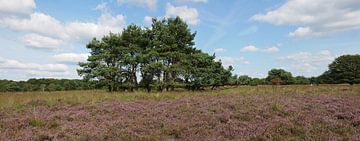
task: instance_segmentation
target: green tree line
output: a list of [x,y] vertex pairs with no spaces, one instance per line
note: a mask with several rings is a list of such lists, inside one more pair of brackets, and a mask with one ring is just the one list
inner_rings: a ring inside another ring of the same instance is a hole
[[82,90],[97,89],[101,89],[101,85],[94,81],[95,82],[86,82],[82,80],[58,79],[49,79],[43,78],[41,79],[30,79],[26,81],[20,81],[4,80],[0,80],[0,92],[12,92],[33,91],[56,91],[75,90]]
[[[217,84],[228,85],[236,86],[243,85],[255,86],[260,85],[296,85],[319,84],[360,84],[360,55],[344,55],[337,58],[329,65],[329,69],[319,76],[315,77],[311,77],[297,76],[293,77],[292,73],[287,71],[283,69],[272,69],[268,72],[268,76],[265,78],[254,78],[244,75],[239,76],[230,74],[224,75],[224,79],[217,79],[225,81]],[[64,79],[44,79],[31,79],[24,81],[0,80],[0,92],[9,92],[32,91],[55,91],[78,90],[105,89],[107,89],[107,81],[91,80],[93,81],[82,80],[72,79],[74,80]],[[229,73],[233,68],[231,67],[225,72]],[[197,84],[195,83],[191,83],[188,85]],[[211,80],[216,80],[214,79],[208,79]],[[219,85],[212,85],[217,86]]]
[[215,60],[216,56],[205,53],[195,47],[194,39],[197,32],[192,32],[184,21],[178,17],[158,20],[159,19],[153,19],[151,27],[147,28],[141,27],[133,24],[127,27],[120,33],[111,33],[100,39],[95,38],[85,46],[90,50],[90,55],[86,62],[79,62],[80,68],[77,70],[79,75],[84,78],[82,80],[54,79],[31,79],[24,81],[0,80],[0,92],[29,91],[52,91],[75,90],[106,89],[109,91],[124,91],[145,90],[149,92],[154,90],[159,91],[169,91],[178,88],[192,90],[199,90],[207,88],[215,89],[214,88],[226,85],[249,85],[253,86],[260,85],[293,85],[316,84],[360,84],[360,55],[344,55],[337,58],[330,64],[327,71],[317,77],[292,76],[292,73],[282,69],[270,69],[266,78],[252,78],[246,75],[238,76],[231,73],[234,69],[231,65],[225,69],[220,61]]

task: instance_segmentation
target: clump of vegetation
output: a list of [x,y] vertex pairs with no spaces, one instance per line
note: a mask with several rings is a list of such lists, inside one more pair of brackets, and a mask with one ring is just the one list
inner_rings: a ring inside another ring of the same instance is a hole
[[360,83],[360,55],[344,55],[335,59],[329,66],[329,70],[325,72],[320,76],[319,75],[320,80],[324,83],[336,84],[345,83],[351,84],[351,85]]
[[283,112],[285,106],[282,104],[278,102],[274,102],[271,107],[274,112]]
[[45,126],[45,121],[42,120],[37,118],[33,118],[35,119],[31,119],[29,122],[29,125],[33,127],[41,127]]
[[[134,89],[143,88],[149,92],[154,89],[159,91],[168,90],[172,90],[175,88],[185,88],[191,90],[199,90],[209,86],[214,87],[226,85],[231,75],[232,67],[225,69],[220,61],[215,61],[215,55],[209,55],[194,47],[194,40],[196,33],[191,32],[186,23],[178,17],[176,18],[170,18],[161,20],[153,19],[152,27],[145,29],[135,25],[131,25],[124,29],[122,33],[116,34],[111,33],[100,40],[94,38],[86,47],[91,50],[90,55],[87,61],[80,63],[79,75],[88,80],[97,80],[107,86],[109,91],[119,91],[123,90],[134,91]],[[136,75],[139,73],[142,79],[138,81],[139,76]]]

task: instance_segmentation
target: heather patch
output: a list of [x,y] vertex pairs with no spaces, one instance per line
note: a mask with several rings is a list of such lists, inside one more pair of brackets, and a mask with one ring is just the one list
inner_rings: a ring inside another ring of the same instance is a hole
[[207,140],[343,140],[353,140],[357,138],[360,132],[359,122],[360,116],[360,100],[359,96],[348,94],[337,95],[329,94],[266,94],[240,95],[226,94],[222,96],[204,96],[186,97],[177,99],[157,100],[148,100],[118,101],[114,100],[94,103],[90,102],[82,104],[59,104],[51,106],[35,101],[31,108],[15,111],[8,108],[1,110],[0,131],[0,140],[120,140],[194,140],[198,139]]
[[[46,99],[41,95],[32,97],[11,107],[0,109],[0,140],[123,140],[192,140],[196,139],[213,140],[342,140],[357,140],[360,130],[359,121],[360,117],[359,96],[356,92],[356,86],[352,91],[340,92],[342,86],[338,86],[331,90],[312,89],[312,87],[305,87],[303,91],[297,90],[298,93],[292,93],[291,89],[285,87],[277,94],[267,87],[246,87],[189,93],[178,92],[174,94],[166,93],[144,94],[120,94],[116,93],[106,94],[89,94],[85,95],[53,94],[54,98]],[[314,93],[302,93],[311,89]],[[74,103],[65,101],[75,101]]]

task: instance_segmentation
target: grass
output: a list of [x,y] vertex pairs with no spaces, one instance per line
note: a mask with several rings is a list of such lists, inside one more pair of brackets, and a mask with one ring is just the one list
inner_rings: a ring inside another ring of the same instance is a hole
[[44,121],[40,119],[34,118],[35,119],[31,119],[29,123],[30,126],[35,127],[41,127],[45,126],[45,122]]
[[108,93],[104,91],[84,91],[50,92],[0,93],[0,140],[194,140],[198,139],[211,140],[359,140],[360,130],[360,85],[330,85],[310,86],[300,85],[298,86],[250,86],[228,87],[215,90],[196,91],[194,92],[181,90],[159,93],[147,93],[139,91],[132,93],[121,92],[115,93]]
[[117,92],[109,93],[105,91],[100,90],[84,91],[68,91],[46,92],[27,92],[5,93],[0,93],[0,109],[7,108],[14,108],[20,109],[27,108],[28,106],[45,105],[52,106],[60,103],[65,104],[63,103],[72,105],[84,103],[96,103],[106,101],[123,101],[146,100],[156,100],[154,101],[177,99],[185,97],[201,96],[236,95],[266,94],[338,94],[345,94],[360,95],[360,85],[354,85],[353,86],[347,85],[321,85],[317,86],[303,85],[294,85],[290,86],[240,86],[235,88],[231,87],[227,87],[216,90],[194,91],[196,92],[182,90],[166,92],[158,92],[148,93],[140,91],[135,92],[131,93],[127,92]]

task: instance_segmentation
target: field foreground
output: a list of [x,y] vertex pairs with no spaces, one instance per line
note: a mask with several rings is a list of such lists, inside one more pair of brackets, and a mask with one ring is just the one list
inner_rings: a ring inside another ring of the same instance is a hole
[[0,140],[172,140],[176,139],[181,140],[360,140],[360,96],[358,86],[350,90],[336,87],[336,91],[332,90],[317,92],[311,91],[304,93],[307,88],[291,92],[281,92],[266,88],[269,94],[256,91],[252,94],[244,93],[244,89],[251,90],[255,88],[233,88],[229,90],[220,90],[213,94],[196,94],[199,96],[182,96],[178,98],[165,98],[160,100],[148,99],[118,100],[105,100],[94,102],[72,103],[72,104],[61,102],[49,105],[49,101],[41,99],[31,99],[22,106],[4,107],[0,109]]

